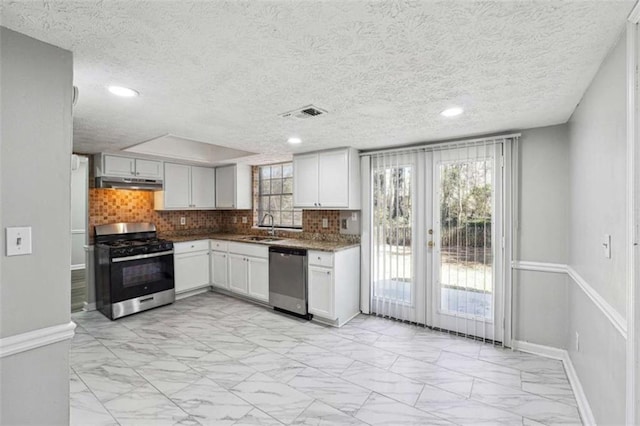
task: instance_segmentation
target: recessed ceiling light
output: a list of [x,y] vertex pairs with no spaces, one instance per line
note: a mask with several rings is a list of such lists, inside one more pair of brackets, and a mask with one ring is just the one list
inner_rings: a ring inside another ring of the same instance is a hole
[[454,107],[443,110],[440,114],[445,117],[452,117],[457,116],[463,113],[463,109],[460,107]]
[[123,97],[134,97],[139,96],[139,92],[135,90],[129,88],[118,86],[109,86],[108,89],[112,94]]
[[293,144],[297,144],[301,143],[301,139],[296,137],[292,137],[288,139],[288,143]]

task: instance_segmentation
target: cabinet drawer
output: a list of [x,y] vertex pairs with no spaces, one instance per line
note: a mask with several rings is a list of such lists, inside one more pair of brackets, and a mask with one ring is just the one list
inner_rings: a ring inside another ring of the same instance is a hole
[[228,249],[228,244],[230,244],[226,241],[218,240],[210,240],[210,249],[214,251],[225,251],[225,253]]
[[257,244],[239,243],[233,242],[229,242],[228,247],[229,253],[234,253],[242,255],[251,256],[261,258],[268,258],[268,246]]
[[333,268],[333,253],[329,252],[315,251],[308,251],[308,264],[313,265],[327,267]]
[[196,241],[191,241],[174,243],[174,253],[178,254],[182,253],[186,253],[200,251],[209,251],[209,240],[198,240]]

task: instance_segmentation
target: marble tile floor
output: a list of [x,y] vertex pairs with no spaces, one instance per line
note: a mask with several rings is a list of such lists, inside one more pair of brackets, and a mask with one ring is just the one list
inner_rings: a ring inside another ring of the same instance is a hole
[[361,314],[341,329],[332,328],[290,317],[244,301],[210,292],[181,300],[171,305],[113,321],[94,311],[73,314],[72,319],[78,325],[70,353],[71,425],[480,425],[530,425],[581,424],[576,402],[561,362],[510,350],[443,333]]

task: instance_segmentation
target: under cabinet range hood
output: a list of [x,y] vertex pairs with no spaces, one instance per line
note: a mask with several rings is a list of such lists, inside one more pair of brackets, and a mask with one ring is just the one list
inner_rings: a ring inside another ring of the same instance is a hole
[[159,179],[155,180],[154,179],[132,178],[101,176],[103,177],[96,177],[96,188],[107,188],[120,189],[137,190],[160,191],[163,189],[163,181]]

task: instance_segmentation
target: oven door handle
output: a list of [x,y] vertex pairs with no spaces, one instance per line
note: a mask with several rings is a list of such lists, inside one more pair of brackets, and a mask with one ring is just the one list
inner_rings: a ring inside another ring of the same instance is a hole
[[170,251],[165,251],[156,253],[136,255],[132,256],[117,258],[113,258],[111,262],[115,263],[127,261],[138,260],[162,256],[171,255],[174,253],[174,250],[168,250]]

